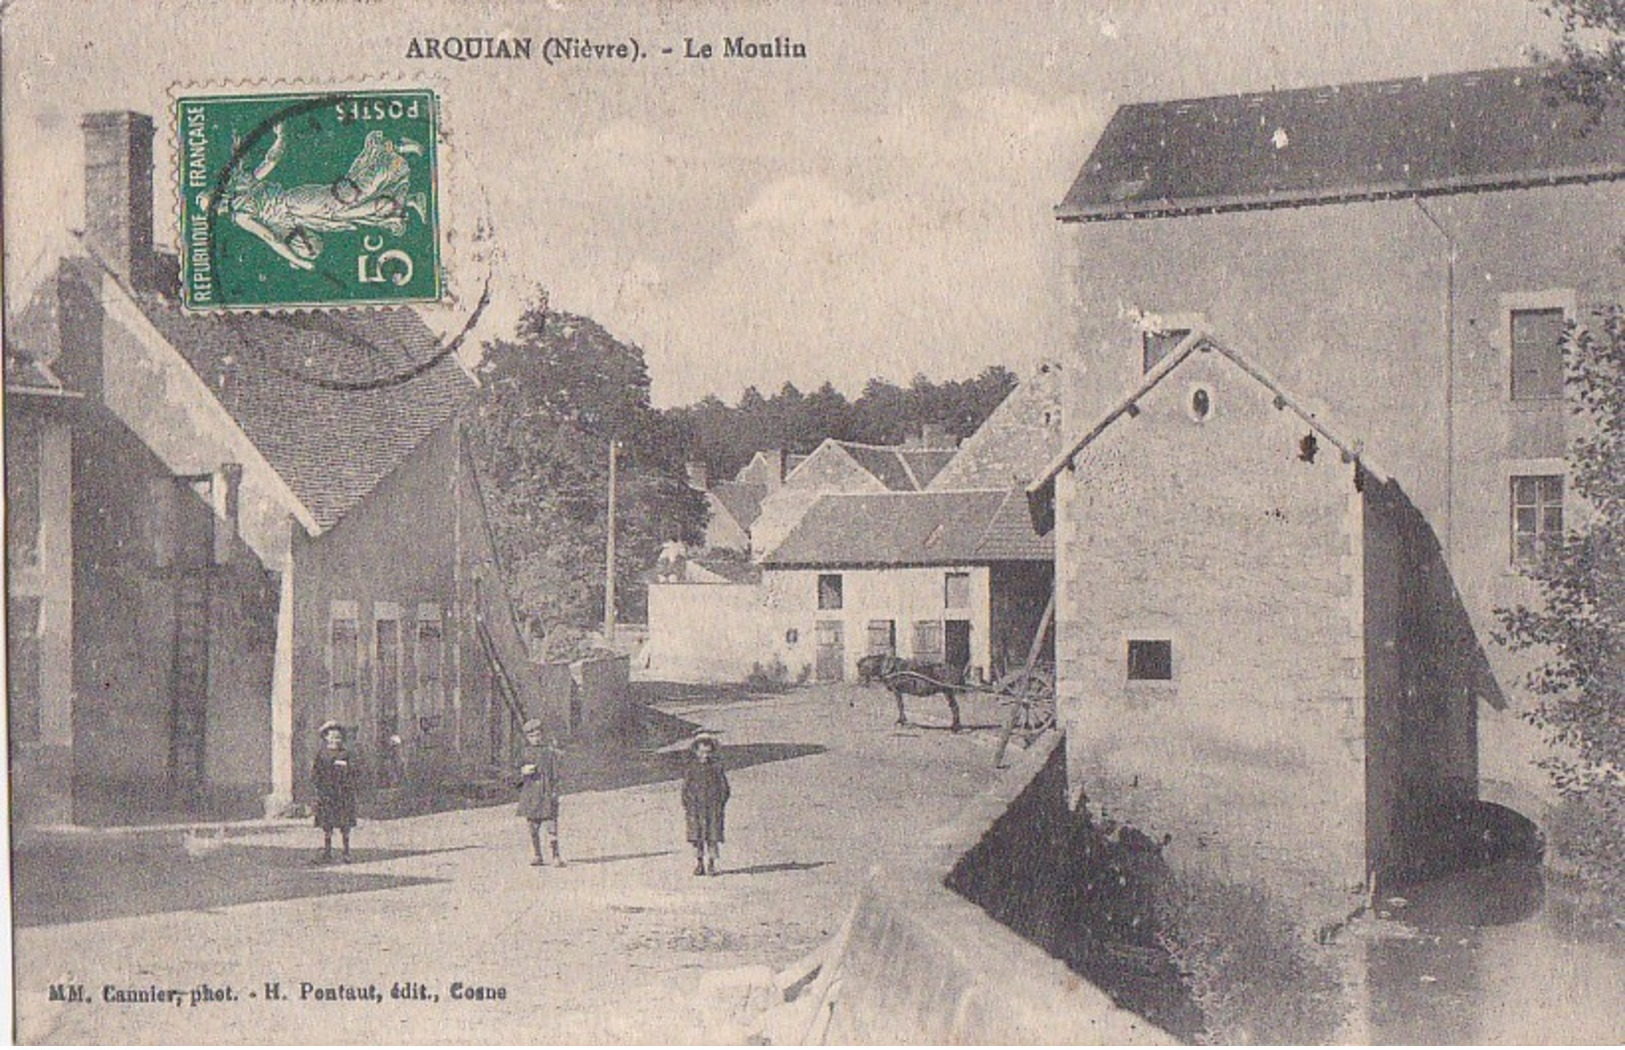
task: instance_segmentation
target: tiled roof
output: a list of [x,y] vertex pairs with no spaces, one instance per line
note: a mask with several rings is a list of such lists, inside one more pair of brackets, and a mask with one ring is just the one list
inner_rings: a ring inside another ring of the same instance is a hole
[[890,490],[896,492],[917,491],[924,488],[929,482],[952,458],[957,450],[951,448],[945,449],[874,445],[843,441],[831,441]]
[[1008,395],[973,434],[966,438],[951,462],[928,485],[934,490],[996,488],[1027,483],[1058,453],[1065,438],[1061,425],[1061,364],[1043,361]]
[[910,475],[900,459],[895,448],[860,444],[848,442],[838,442],[840,446],[861,466],[885,485],[887,489],[894,491],[911,491],[916,488]]
[[1599,118],[1578,104],[1555,102],[1537,69],[1500,69],[1378,82],[1123,106],[1116,112],[1056,213],[1062,220],[1095,221],[1412,196],[1625,177],[1625,113],[1613,106]]
[[741,482],[720,482],[709,490],[742,529],[749,529],[761,513],[761,502],[767,491],[766,487],[758,484]]
[[405,383],[360,390],[329,390],[293,375],[294,353],[315,361],[344,360],[353,364],[352,375],[384,375],[430,359],[439,346],[433,333],[408,309],[277,314],[186,315],[172,298],[144,291],[133,295],[138,307],[163,337],[183,355],[324,530],[337,523],[458,410],[476,386],[451,354]]
[[1030,522],[1020,490],[982,490],[976,491],[825,495],[818,500],[779,546],[762,561],[771,568],[804,565],[884,566],[973,564],[1012,560],[1052,560],[1052,540],[1037,535]]
[[957,453],[957,449],[917,448],[905,448],[898,451],[899,457],[907,464],[919,489],[923,489],[930,485],[931,481],[951,462]]

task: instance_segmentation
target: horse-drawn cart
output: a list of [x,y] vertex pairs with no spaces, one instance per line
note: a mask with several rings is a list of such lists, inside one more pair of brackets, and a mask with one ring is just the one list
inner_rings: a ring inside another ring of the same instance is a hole
[[[969,692],[996,695],[1002,712],[1001,733],[994,755],[994,767],[1001,767],[1010,740],[1019,733],[1028,748],[1038,736],[1055,725],[1057,716],[1054,667],[1039,661],[1043,639],[1053,623],[1055,601],[1053,589],[1023,667],[1000,676],[990,687],[963,681],[963,671],[936,664],[922,663],[886,655],[868,658],[876,661],[871,676],[882,682],[893,695],[898,705],[898,724],[907,725],[903,696],[942,695],[950,705],[953,730],[960,729],[960,714],[956,693]],[[871,672],[863,671],[866,681]]]

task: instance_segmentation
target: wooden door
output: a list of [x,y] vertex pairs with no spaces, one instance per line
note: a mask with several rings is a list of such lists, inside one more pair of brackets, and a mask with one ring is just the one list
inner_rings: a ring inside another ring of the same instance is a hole
[[844,651],[843,624],[839,621],[819,621],[816,626],[816,652],[815,671],[817,682],[838,682],[844,679]]

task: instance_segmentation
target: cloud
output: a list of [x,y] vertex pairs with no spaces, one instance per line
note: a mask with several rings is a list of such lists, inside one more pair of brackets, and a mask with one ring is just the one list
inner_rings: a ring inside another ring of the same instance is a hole
[[904,381],[920,370],[935,376],[972,373],[993,362],[1017,366],[1055,351],[1061,329],[1057,230],[1049,213],[1105,114],[1079,97],[1047,101],[1005,87],[969,91],[933,112],[909,108],[887,118],[838,122],[853,133],[848,142],[823,141],[824,152],[804,158],[807,170],[761,182],[732,218],[732,241],[700,278],[682,287],[655,289],[628,324],[648,351],[660,401],[688,401],[712,391],[731,399],[746,383],[774,387],[788,379],[807,389],[828,378],[853,394],[873,374]]

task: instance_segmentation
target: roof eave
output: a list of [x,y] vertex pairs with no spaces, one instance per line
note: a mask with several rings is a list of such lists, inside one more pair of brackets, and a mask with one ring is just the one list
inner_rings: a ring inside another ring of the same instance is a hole
[[1117,202],[1095,205],[1057,205],[1054,210],[1056,220],[1063,223],[1083,223],[1162,218],[1380,201],[1476,192],[1493,192],[1612,181],[1625,178],[1625,167],[1614,164],[1527,173],[1505,178],[1460,177],[1414,184],[1401,182],[1337,188],[1323,191],[1192,198],[1184,200],[1163,199],[1156,201]]

